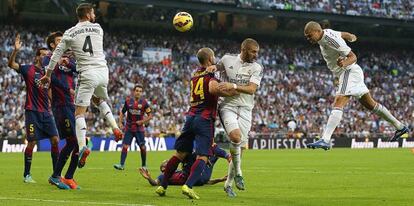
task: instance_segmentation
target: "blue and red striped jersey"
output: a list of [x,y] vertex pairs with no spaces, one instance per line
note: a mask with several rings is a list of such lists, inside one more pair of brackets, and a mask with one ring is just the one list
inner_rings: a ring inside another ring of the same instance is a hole
[[218,96],[213,95],[209,93],[209,81],[214,80],[219,81],[215,78],[214,73],[207,72],[205,68],[199,68],[193,75],[190,82],[190,104],[191,106],[188,113],[189,116],[200,115],[206,119],[215,119],[217,114],[217,110]]
[[125,103],[122,109],[122,113],[123,113],[127,112],[126,125],[125,130],[133,132],[138,132],[136,131],[144,132],[145,130],[144,126],[136,124],[137,121],[143,120],[145,114],[147,114],[151,113],[151,108],[148,103],[146,99],[142,98],[138,100],[134,100],[136,99],[132,97],[127,97],[125,101]]
[[28,110],[40,112],[50,112],[49,108],[49,104],[48,89],[43,87],[39,87],[36,83],[40,78],[44,76],[45,72],[42,68],[38,68],[33,64],[28,65],[20,65],[19,73],[21,74],[25,82],[26,86],[26,95],[25,110]]
[[[69,91],[75,89],[75,83],[74,79],[76,72],[76,64],[74,58],[70,58],[66,56],[62,56],[70,59],[69,64],[67,65],[57,64],[51,77],[52,102],[52,107],[67,106],[74,105],[74,95]],[[50,53],[43,58],[42,65],[47,66],[50,61],[52,53]]]

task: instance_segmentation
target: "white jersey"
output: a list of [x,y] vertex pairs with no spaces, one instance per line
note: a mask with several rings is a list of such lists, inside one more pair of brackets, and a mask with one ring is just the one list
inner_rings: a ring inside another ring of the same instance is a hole
[[56,48],[52,55],[51,60],[47,68],[53,70],[56,64],[59,60],[64,52],[68,49],[70,49],[74,52],[77,63],[77,71],[81,72],[90,69],[98,69],[107,68],[107,64],[103,50],[103,30],[100,25],[96,23],[92,23],[88,21],[78,23],[73,27],[65,31],[61,41]]
[[351,49],[346,43],[344,39],[341,36],[341,32],[336,31],[329,29],[324,29],[323,31],[324,33],[321,40],[317,41],[320,46],[321,52],[323,57],[327,64],[327,67],[333,72],[335,76],[338,76],[349,67],[350,67],[356,63],[347,66],[346,68],[342,68],[337,65],[337,61],[339,57],[344,58],[350,53]]
[[[246,86],[251,82],[259,86],[263,75],[263,67],[259,64],[255,62],[251,63],[243,62],[240,57],[240,55],[224,55],[218,64],[223,65],[225,70],[223,76],[223,80],[242,86]],[[253,95],[242,93],[238,95],[230,97],[225,97],[220,105],[222,106],[237,107],[245,107],[250,110],[254,108],[254,93]]]

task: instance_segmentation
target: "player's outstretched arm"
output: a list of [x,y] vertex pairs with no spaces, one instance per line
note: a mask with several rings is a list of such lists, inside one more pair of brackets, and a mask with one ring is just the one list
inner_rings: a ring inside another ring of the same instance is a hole
[[15,39],[14,48],[10,57],[8,60],[8,66],[13,69],[19,72],[20,66],[16,61],[15,62],[17,54],[21,48],[22,44],[22,42],[20,40],[20,36],[21,35],[17,34]]
[[349,42],[355,42],[357,39],[356,35],[353,34],[348,32],[341,32],[341,37]]
[[149,184],[151,184],[151,186],[158,186],[160,182],[159,183],[158,179],[154,180],[150,175],[150,174],[146,169],[142,168],[140,168],[139,171],[142,176],[146,179],[148,180]]
[[245,86],[238,85],[233,83],[225,82],[223,82],[219,84],[219,89],[222,90],[227,91],[231,91],[233,90],[237,92],[242,93],[253,95],[256,91],[258,87],[258,85],[252,82],[249,82],[249,84]]
[[221,178],[213,179],[212,179],[207,182],[208,185],[213,185],[218,183],[223,182],[227,180],[227,175]]
[[241,94],[240,93],[234,90],[226,90],[220,89],[219,85],[221,85],[215,80],[210,80],[209,83],[209,92],[214,95],[219,96],[226,97],[233,96]]

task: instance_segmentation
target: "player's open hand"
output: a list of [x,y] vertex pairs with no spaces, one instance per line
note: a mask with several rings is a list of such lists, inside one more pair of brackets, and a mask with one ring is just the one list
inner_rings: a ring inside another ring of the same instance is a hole
[[38,80],[37,84],[40,88],[41,87],[47,88],[49,86],[50,82],[50,77],[49,77],[46,75],[43,76],[43,77]]
[[17,52],[18,51],[21,49],[22,45],[22,43],[20,39],[20,34],[17,34],[15,39],[14,48]]
[[149,179],[150,178],[150,174],[149,171],[143,168],[140,168],[138,169],[140,174],[146,179]]
[[69,60],[70,62],[69,58],[65,57],[62,57],[59,61],[58,63],[61,65],[68,66],[69,64]]
[[344,67],[345,66],[344,61],[345,63],[345,58],[341,57],[340,56],[337,60],[337,65],[340,67]]

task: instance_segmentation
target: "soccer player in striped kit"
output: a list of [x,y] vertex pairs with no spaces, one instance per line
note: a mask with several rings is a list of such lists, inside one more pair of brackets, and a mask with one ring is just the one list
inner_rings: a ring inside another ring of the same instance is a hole
[[[66,145],[61,149],[56,168],[49,180],[50,183],[55,185],[61,189],[80,189],[73,177],[77,166],[79,154],[79,148],[77,143],[75,127],[75,117],[74,92],[75,86],[76,64],[75,59],[67,55],[63,55],[60,61],[55,67],[54,72],[51,77],[51,86],[50,84],[52,100],[51,98],[52,111],[54,116],[60,139],[66,139]],[[63,33],[59,31],[52,33],[45,39],[49,49],[53,52],[63,37]],[[61,178],[61,173],[70,155],[71,155],[71,160],[64,178]],[[43,60],[43,65],[47,66],[53,53],[49,53]]]
[[356,41],[356,36],[347,32],[341,32],[328,29],[322,29],[319,23],[311,21],[306,24],[304,30],[304,34],[310,43],[315,44],[319,44],[322,55],[327,64],[327,67],[333,72],[336,77],[339,77],[339,86],[337,90],[331,113],[322,135],[321,139],[313,143],[306,145],[311,148],[321,148],[326,150],[330,149],[330,139],[335,129],[339,124],[342,118],[344,105],[345,106],[351,97],[356,97],[363,106],[374,113],[378,115],[391,124],[396,130],[395,134],[389,141],[396,141],[404,134],[409,132],[408,128],[391,114],[386,107],[375,101],[370,94],[369,91],[364,82],[364,76],[361,68],[357,63],[357,56],[352,52],[350,47],[346,44],[345,39],[351,42]]
[[123,125],[124,114],[127,113],[126,120],[122,150],[121,155],[120,164],[115,164],[113,168],[120,170],[124,170],[125,161],[127,156],[128,149],[130,146],[133,138],[135,138],[140,148],[141,158],[141,169],[147,170],[146,165],[146,157],[145,134],[145,130],[144,125],[148,123],[152,118],[151,108],[148,102],[145,98],[142,98],[143,89],[143,85],[138,84],[134,87],[133,92],[133,96],[127,97],[124,104],[119,116],[119,124],[122,129]]
[[53,171],[55,170],[55,166],[58,159],[59,153],[58,145],[59,139],[54,119],[50,111],[49,104],[48,89],[45,87],[39,87],[38,83],[39,79],[46,73],[42,67],[42,59],[46,56],[48,52],[47,48],[40,48],[36,50],[35,62],[32,64],[21,65],[16,62],[16,56],[22,45],[19,34],[18,33],[15,39],[14,49],[8,61],[8,66],[21,74],[25,82],[26,86],[25,118],[26,137],[28,144],[24,152],[24,183],[37,183],[33,179],[30,172],[32,161],[32,153],[37,141],[46,138],[50,139],[51,145],[51,154]]

